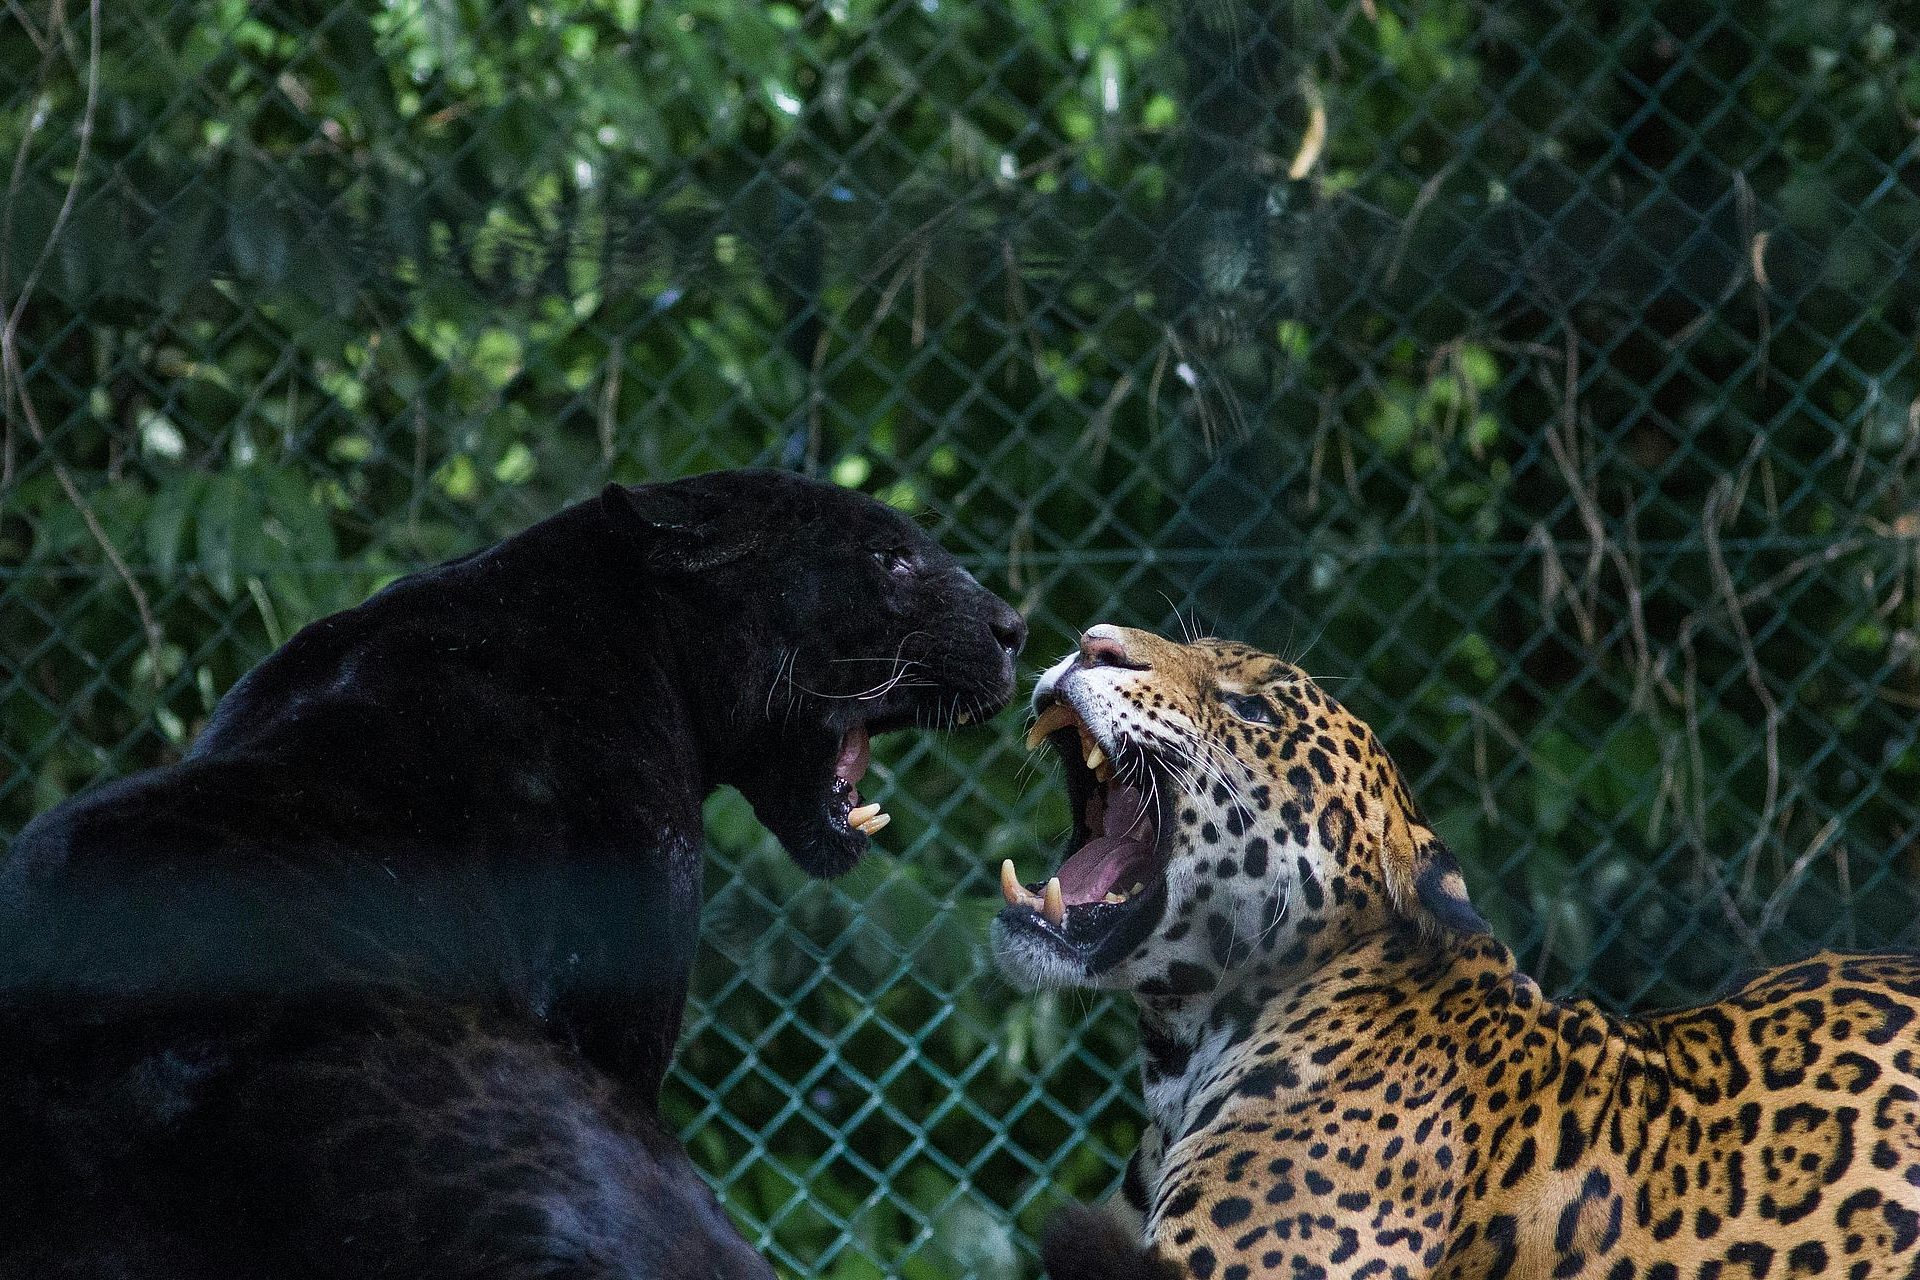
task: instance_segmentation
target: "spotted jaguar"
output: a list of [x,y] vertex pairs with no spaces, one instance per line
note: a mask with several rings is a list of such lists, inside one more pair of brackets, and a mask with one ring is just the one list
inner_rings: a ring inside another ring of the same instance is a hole
[[1056,749],[1076,822],[1070,855],[1045,881],[1024,882],[1009,863],[993,934],[997,963],[1018,985],[1131,991],[1138,1006],[1148,1128],[1122,1188],[1142,1226],[1127,1238],[1082,1213],[1042,1249],[1051,1277],[1350,1278],[1705,1280],[1920,1277],[1920,956],[1826,954],[1754,977],[1717,1003],[1625,1018],[1583,999],[1548,1000],[1474,908],[1456,860],[1428,824],[1374,733],[1294,666],[1242,645],[1098,626],[1038,682],[1030,743]]

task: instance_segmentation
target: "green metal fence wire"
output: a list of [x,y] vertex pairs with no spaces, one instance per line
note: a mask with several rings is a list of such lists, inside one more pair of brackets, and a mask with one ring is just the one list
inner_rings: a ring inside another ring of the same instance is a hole
[[[300,625],[411,569],[498,537],[603,484],[751,463],[806,468],[910,509],[1033,618],[1036,669],[1094,620],[1214,630],[1283,649],[1376,724],[1468,870],[1476,902],[1548,985],[1623,1005],[1699,997],[1757,959],[1914,941],[1920,783],[1920,44],[1912,14],[1874,0],[1356,0],[1052,0],[551,0],[503,7],[474,0],[7,0],[0,14],[0,264],[6,412],[0,459],[0,835],[84,784],[175,756],[235,676]],[[1125,1012],[1085,995],[1015,999],[982,958],[999,859],[1038,869],[1067,822],[1047,766],[1027,759],[1007,721],[881,749],[888,851],[836,884],[807,884],[727,797],[712,806],[707,935],[670,1112],[750,1236],[792,1276],[1002,1277],[1033,1273],[1032,1234],[1050,1204],[1110,1188],[1140,1129]]]

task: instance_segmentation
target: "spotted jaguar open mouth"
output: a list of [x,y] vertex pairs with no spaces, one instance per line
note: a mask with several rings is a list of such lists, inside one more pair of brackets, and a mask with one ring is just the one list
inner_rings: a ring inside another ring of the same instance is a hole
[[1011,858],[1001,863],[1001,889],[1007,905],[1002,914],[1009,926],[1027,928],[1070,950],[1093,971],[1118,958],[1150,930],[1164,908],[1165,862],[1159,834],[1169,826],[1163,809],[1167,793],[1152,755],[1136,744],[1122,740],[1102,744],[1067,700],[1056,697],[1044,700],[1026,739],[1030,750],[1046,743],[1060,757],[1074,822],[1068,855],[1045,882],[1022,883]]

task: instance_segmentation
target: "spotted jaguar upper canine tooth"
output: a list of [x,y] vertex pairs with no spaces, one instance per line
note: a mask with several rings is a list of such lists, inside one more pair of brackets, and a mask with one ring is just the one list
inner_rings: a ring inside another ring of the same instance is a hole
[[846,822],[849,827],[858,828],[872,819],[881,812],[881,805],[876,802],[863,805],[849,810],[846,816]]
[[874,815],[857,825],[856,829],[869,836],[876,834],[891,822],[891,815],[881,812]]
[[1061,728],[1075,724],[1075,714],[1063,703],[1056,702],[1048,705],[1038,716],[1026,735],[1025,744],[1029,750],[1038,748],[1049,735]]
[[1084,754],[1084,763],[1089,770],[1097,772],[1107,761],[1107,757],[1103,749],[1097,744],[1090,744]]
[[1103,897],[1103,902],[1110,904],[1120,904],[1128,901],[1129,895],[1125,893],[1109,892]]

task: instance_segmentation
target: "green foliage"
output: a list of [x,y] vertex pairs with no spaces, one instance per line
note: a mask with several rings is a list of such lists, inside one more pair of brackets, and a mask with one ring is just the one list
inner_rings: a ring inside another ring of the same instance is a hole
[[[88,36],[84,6],[0,18],[0,155],[24,157],[6,197],[0,296],[11,312],[75,180],[77,197],[19,318],[19,381],[0,458],[0,832],[93,780],[176,756],[238,673],[293,631],[408,570],[497,538],[602,484],[754,462],[806,467],[911,509],[1034,617],[1036,665],[1097,619],[1210,628],[1288,649],[1378,725],[1468,871],[1477,903],[1548,983],[1620,1003],[1701,996],[1736,968],[1817,945],[1912,941],[1920,838],[1920,437],[1913,141],[1920,86],[1914,35],[1865,1],[1244,6],[1239,0],[739,3],[143,0],[104,6],[97,107],[81,161]],[[1050,861],[1065,805],[1001,727],[881,746],[889,851],[835,886],[805,883],[728,796],[711,809],[710,922],[671,1111],[744,1224],[790,1275],[1002,1277],[1031,1271],[1030,1237],[1055,1199],[1109,1188],[1139,1131],[1125,1015],[1083,995],[1016,999],[981,955],[998,860]]]

